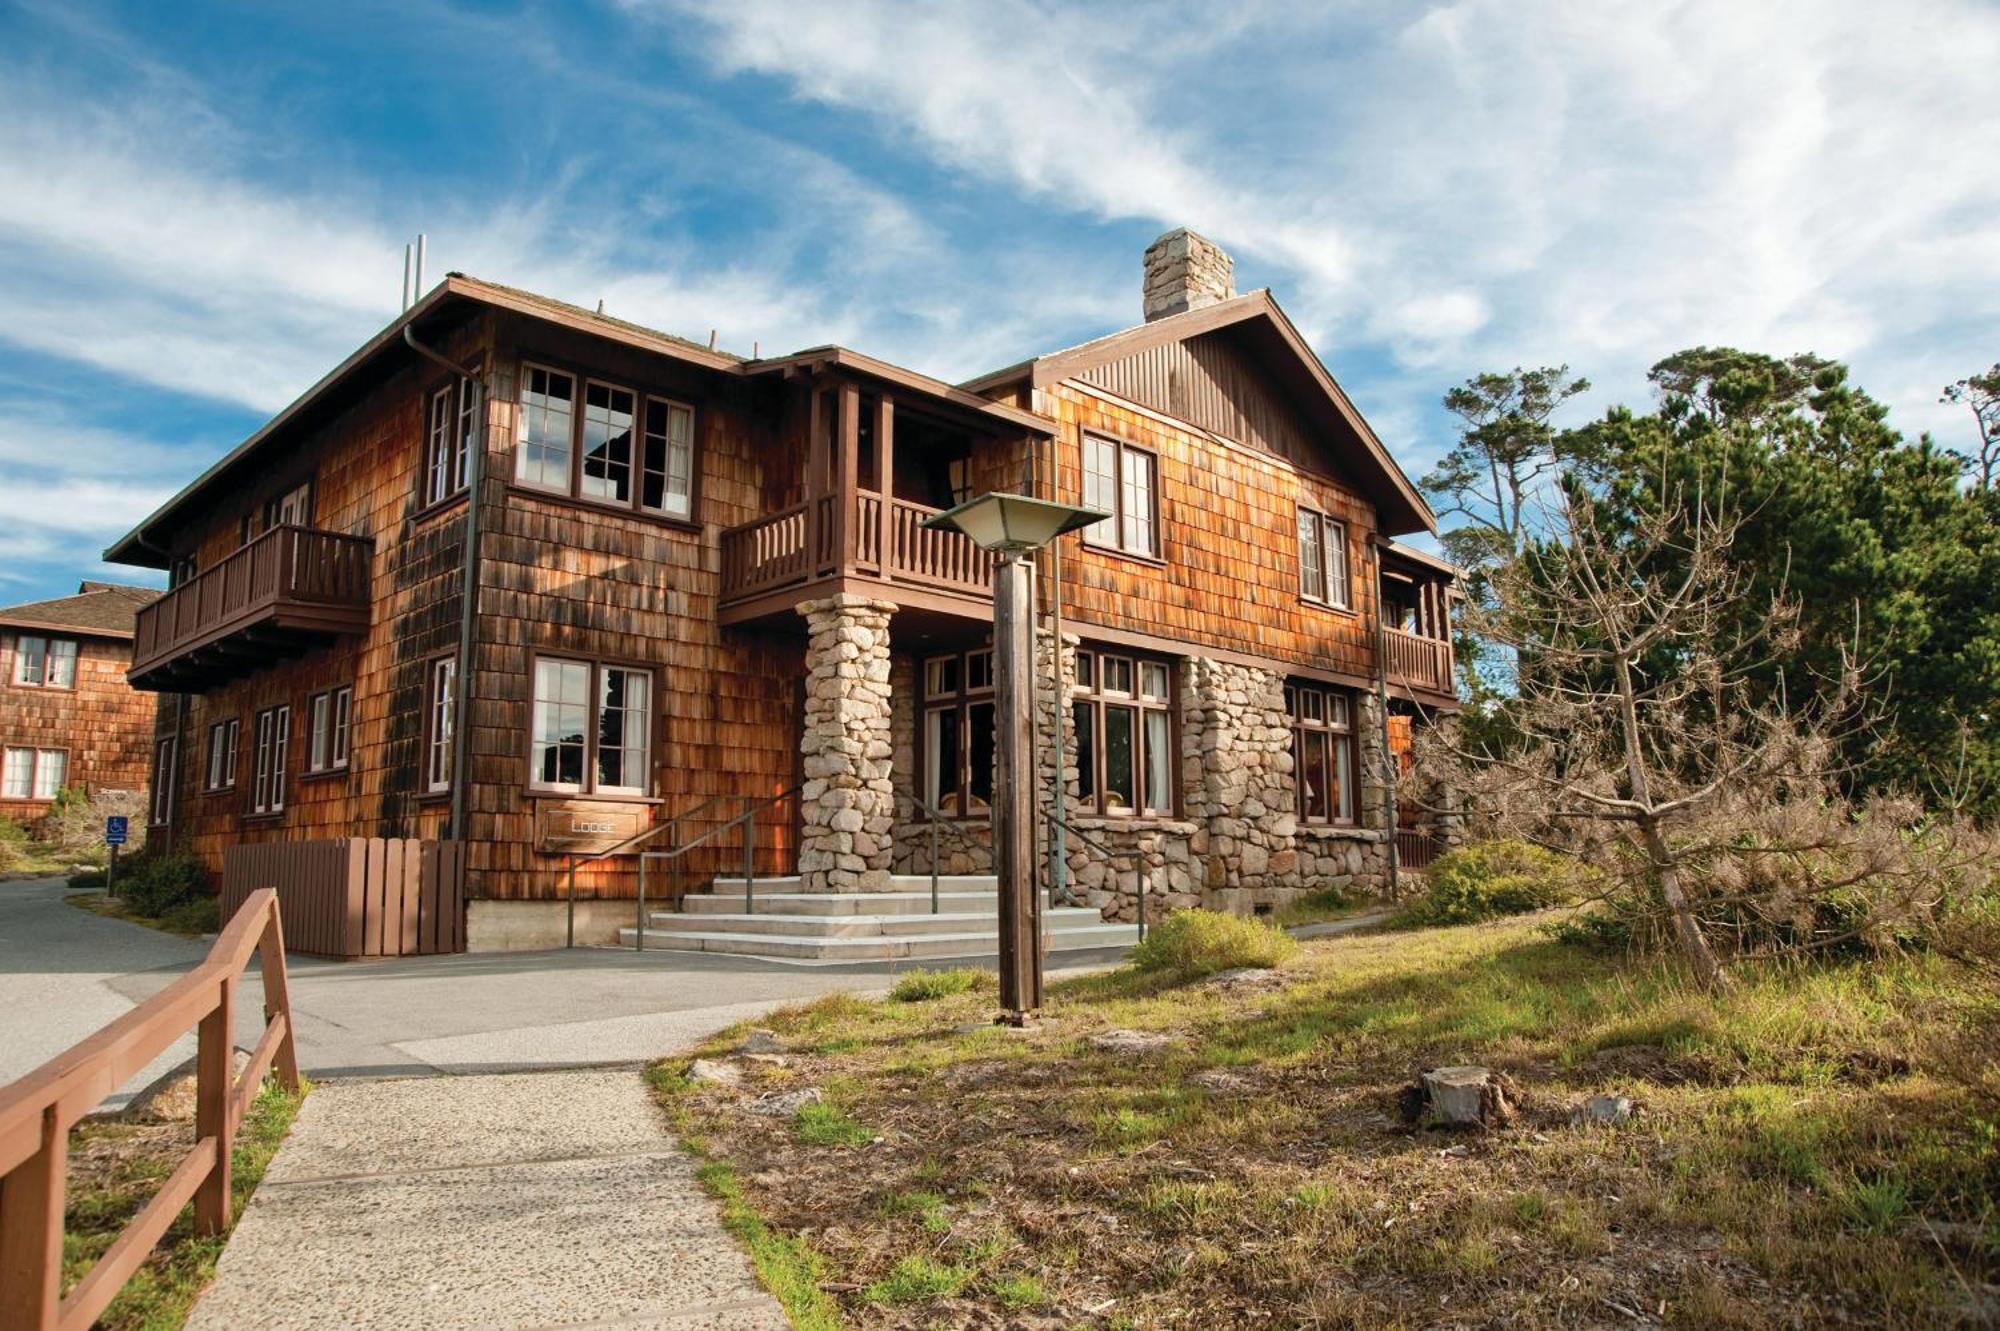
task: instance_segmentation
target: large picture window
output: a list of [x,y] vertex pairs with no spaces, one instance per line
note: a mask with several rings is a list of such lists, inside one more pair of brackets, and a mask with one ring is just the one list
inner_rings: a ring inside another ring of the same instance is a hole
[[1291,745],[1297,793],[1297,815],[1306,824],[1336,825],[1355,823],[1355,749],[1353,696],[1349,691],[1300,682],[1286,685],[1284,695],[1291,726]]
[[524,369],[515,473],[518,483],[640,512],[691,520],[694,488],[693,412],[690,406],[598,380],[584,380],[579,411],[575,375],[530,365]]
[[923,769],[922,796],[929,806],[945,817],[986,816],[990,811],[993,789],[995,749],[995,720],[993,654],[989,648],[927,659],[924,664],[922,755]]
[[645,795],[650,794],[651,676],[648,671],[584,661],[544,658],[536,660],[529,785],[537,789],[582,793]]
[[1072,709],[1078,754],[1079,794],[1085,805],[1107,816],[1151,815],[1171,816],[1175,808],[1172,669],[1167,662],[1099,651],[1080,651],[1076,658],[1077,687]]
[[18,686],[69,689],[75,688],[79,645],[75,639],[45,637],[40,635],[22,634],[17,637],[13,681]]
[[288,759],[292,717],[290,704],[285,704],[260,711],[255,718],[253,780],[251,810],[252,814],[274,814],[285,808]]
[[1088,434],[1083,437],[1083,505],[1109,513],[1111,517],[1084,530],[1088,543],[1154,557],[1160,553],[1156,497],[1157,461],[1150,452],[1111,438]]
[[1301,596],[1308,600],[1343,609],[1352,607],[1346,524],[1317,511],[1302,507],[1298,511],[1299,584]]
[[0,794],[9,799],[54,800],[62,791],[67,769],[67,751],[60,749],[21,747],[6,747],[4,757],[4,786],[0,786]]

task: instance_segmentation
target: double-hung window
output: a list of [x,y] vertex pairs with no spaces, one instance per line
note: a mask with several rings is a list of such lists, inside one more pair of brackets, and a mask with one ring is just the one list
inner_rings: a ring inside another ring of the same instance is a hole
[[1355,749],[1353,696],[1349,691],[1300,682],[1286,685],[1284,696],[1291,727],[1291,745],[1297,794],[1297,816],[1306,824],[1351,824],[1355,822]]
[[211,724],[208,733],[207,764],[203,789],[209,792],[228,790],[235,786],[237,778],[237,764],[240,739],[240,719],[233,718]]
[[171,822],[173,803],[173,792],[176,773],[177,741],[171,737],[156,740],[149,814],[150,825],[165,826]]
[[635,389],[592,379],[582,380],[580,410],[577,378],[566,372],[531,365],[524,368],[515,476],[518,483],[633,511],[683,519],[693,518],[694,456],[692,407],[668,399],[644,395]]
[[15,665],[13,679],[17,686],[70,689],[75,687],[79,644],[74,639],[45,637],[40,635],[23,634],[16,637]]
[[1346,524],[1315,510],[1300,506],[1298,512],[1299,592],[1304,599],[1342,609],[1352,607]]
[[252,814],[274,814],[285,808],[288,757],[292,715],[290,704],[281,704],[258,713],[255,720],[253,781],[251,809]]
[[535,664],[529,783],[533,789],[576,793],[650,795],[650,747],[652,735],[652,677],[649,671],[585,661],[541,657]]
[[1085,805],[1109,816],[1149,815],[1172,816],[1175,804],[1172,671],[1168,662],[1096,651],[1081,651],[1076,656],[1076,694],[1072,710],[1078,757],[1079,794]]
[[1110,517],[1084,530],[1085,539],[1091,544],[1147,556],[1160,554],[1157,501],[1157,462],[1151,453],[1119,440],[1086,433],[1083,437],[1083,499],[1085,507],[1105,511]]
[[477,385],[470,380],[460,379],[435,390],[431,396],[426,432],[423,503],[427,505],[437,504],[462,492],[468,487],[471,453],[476,444]]
[[923,799],[940,816],[957,817],[988,814],[993,794],[996,724],[992,650],[980,650],[928,658],[924,664],[922,755],[923,759]]
[[308,739],[307,772],[322,773],[347,769],[349,763],[352,702],[352,686],[344,686],[314,695],[308,700]]
[[425,790],[432,794],[450,791],[454,775],[455,736],[457,704],[457,657],[444,657],[433,660],[428,671],[426,706]]
[[4,750],[4,784],[0,786],[0,794],[9,799],[54,800],[62,790],[67,768],[67,750],[10,746]]

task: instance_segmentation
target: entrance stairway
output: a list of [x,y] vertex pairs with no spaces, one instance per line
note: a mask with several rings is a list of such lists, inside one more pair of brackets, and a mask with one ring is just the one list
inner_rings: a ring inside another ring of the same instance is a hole
[[[798,877],[757,878],[752,913],[745,913],[743,879],[718,879],[709,892],[688,894],[680,912],[649,913],[645,943],[648,948],[830,962],[991,956],[998,951],[997,880],[991,875],[941,876],[938,881],[938,912],[932,913],[931,877],[927,874],[896,876],[891,891],[858,893],[803,892]],[[1046,952],[1128,946],[1138,941],[1136,925],[1105,922],[1094,907],[1044,908]],[[636,929],[620,930],[621,943],[629,947],[636,943]]]

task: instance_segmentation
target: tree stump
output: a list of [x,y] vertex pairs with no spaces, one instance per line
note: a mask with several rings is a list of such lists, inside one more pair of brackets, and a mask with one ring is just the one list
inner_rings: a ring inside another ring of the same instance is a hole
[[1430,1121],[1443,1125],[1492,1127],[1501,1125],[1513,1119],[1514,1111],[1502,1080],[1482,1066],[1455,1066],[1424,1071],[1421,1076],[1425,1105]]

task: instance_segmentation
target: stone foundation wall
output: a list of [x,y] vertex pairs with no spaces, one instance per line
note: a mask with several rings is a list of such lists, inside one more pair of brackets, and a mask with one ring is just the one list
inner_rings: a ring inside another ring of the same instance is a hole
[[845,594],[800,604],[796,609],[808,622],[806,695],[801,740],[804,785],[801,792],[800,878],[804,891],[888,890],[895,818],[892,769],[889,625],[893,604]]

